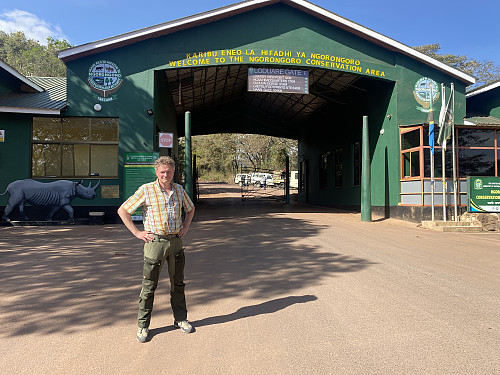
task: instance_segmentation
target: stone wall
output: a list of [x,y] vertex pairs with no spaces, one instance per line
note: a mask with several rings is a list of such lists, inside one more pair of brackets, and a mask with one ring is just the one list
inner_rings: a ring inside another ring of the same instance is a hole
[[500,231],[500,214],[492,213],[472,213],[466,212],[460,216],[460,221],[465,222],[471,222],[469,223],[480,222],[482,225],[483,231]]

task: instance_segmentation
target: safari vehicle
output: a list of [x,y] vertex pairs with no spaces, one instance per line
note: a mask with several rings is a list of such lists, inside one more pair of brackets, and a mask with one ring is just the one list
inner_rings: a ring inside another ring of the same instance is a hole
[[243,186],[244,181],[246,183],[244,184],[249,184],[250,182],[251,177],[250,174],[238,174],[235,176],[234,183],[240,185],[238,186]]
[[264,180],[266,186],[274,186],[273,177],[274,176],[268,173],[263,173],[257,172],[251,174],[251,178],[250,181],[252,185],[261,187],[264,186]]

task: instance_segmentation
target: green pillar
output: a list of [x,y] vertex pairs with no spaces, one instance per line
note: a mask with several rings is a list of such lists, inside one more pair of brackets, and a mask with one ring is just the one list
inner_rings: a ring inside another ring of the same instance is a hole
[[361,183],[361,221],[372,222],[371,205],[371,169],[370,152],[369,143],[368,120],[368,116],[363,116],[362,141],[362,160]]
[[290,204],[290,178],[289,161],[289,157],[287,154],[286,158],[285,173],[285,202],[286,204]]
[[193,183],[192,162],[192,158],[191,135],[191,114],[188,110],[185,114],[185,188],[187,195],[193,200]]

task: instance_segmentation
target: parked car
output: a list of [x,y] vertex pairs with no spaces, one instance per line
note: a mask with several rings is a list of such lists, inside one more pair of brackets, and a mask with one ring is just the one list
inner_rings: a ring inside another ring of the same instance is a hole
[[268,173],[255,172],[257,173],[251,173],[251,179],[250,181],[252,185],[263,187],[264,185],[269,186],[274,186],[273,175]]
[[243,186],[243,184],[249,185],[251,179],[251,175],[249,174],[238,174],[235,176],[234,183],[240,185],[238,186]]

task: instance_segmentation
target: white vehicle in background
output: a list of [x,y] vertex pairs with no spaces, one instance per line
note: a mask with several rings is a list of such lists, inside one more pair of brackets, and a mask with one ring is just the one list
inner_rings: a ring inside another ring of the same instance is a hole
[[293,188],[298,189],[298,179],[299,175],[298,171],[291,171],[290,174],[290,185],[289,183],[290,188]]
[[256,172],[257,173],[252,173],[251,176],[250,183],[255,186],[258,186],[263,187],[265,183],[265,186],[274,186],[273,175],[268,173],[264,173]]
[[243,184],[247,185],[250,184],[251,175],[249,174],[238,174],[235,176],[234,183],[240,185],[238,186],[243,186]]

